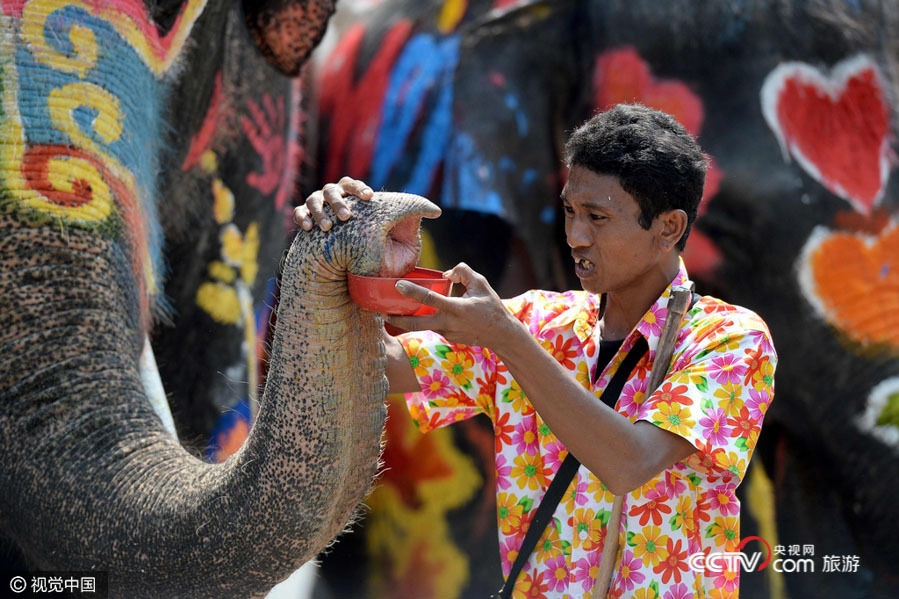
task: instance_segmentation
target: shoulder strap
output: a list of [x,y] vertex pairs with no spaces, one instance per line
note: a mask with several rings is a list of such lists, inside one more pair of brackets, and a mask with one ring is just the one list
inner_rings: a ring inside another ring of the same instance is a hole
[[[574,455],[569,452],[553,479],[534,515],[510,572],[499,592],[492,598],[507,599],[511,597],[515,582],[546,527],[561,499],[581,464]],[[615,374],[603,392],[603,396],[610,393],[613,406],[634,368],[648,350],[646,339],[641,336],[623,360]]]

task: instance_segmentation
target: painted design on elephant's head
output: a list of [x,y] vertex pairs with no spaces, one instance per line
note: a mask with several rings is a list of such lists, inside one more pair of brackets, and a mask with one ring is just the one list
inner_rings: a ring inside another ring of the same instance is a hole
[[[699,137],[705,116],[702,99],[697,95],[682,81],[656,78],[645,61],[633,47],[628,46],[605,51],[596,58],[593,76],[594,106],[597,111],[606,110],[619,103],[637,102],[670,114],[695,137]],[[699,276],[710,276],[723,259],[720,250],[708,236],[694,228],[684,255],[685,262],[692,273]],[[697,220],[702,218],[708,210],[708,204],[718,191],[723,175],[713,157],[709,157],[709,165],[702,197],[698,210]]]
[[155,151],[158,143],[162,101],[157,80],[172,66],[206,1],[187,1],[171,32],[162,39],[150,21],[142,2],[85,2],[77,0],[33,0],[25,3],[3,3],[2,100],[3,133],[0,139],[0,174],[4,188],[17,192],[0,198],[0,211],[13,214],[30,226],[57,226],[64,236],[66,227],[86,229],[126,242],[140,293],[142,323],[149,323],[151,298],[156,295],[161,265],[161,238],[154,200]]
[[388,421],[385,429],[386,443],[383,458],[389,467],[384,473],[380,484],[367,501],[373,510],[366,521],[368,554],[382,560],[378,567],[372,569],[372,588],[380,590],[376,595],[390,594],[397,597],[457,597],[468,580],[468,570],[465,557],[452,542],[446,518],[447,512],[460,507],[470,501],[481,487],[482,481],[470,458],[461,453],[453,444],[451,431],[443,429],[422,436],[409,417],[402,395],[388,396]]
[[782,64],[769,74],[761,90],[762,110],[766,120],[780,143],[786,159],[793,157],[808,174],[834,194],[846,200],[859,212],[868,215],[883,196],[890,170],[889,123],[889,110],[880,73],[875,63],[864,54],[837,63],[828,75],[805,63],[793,62]]
[[877,235],[869,235],[851,232],[833,232],[822,226],[817,227],[810,237],[799,259],[800,285],[806,297],[825,320],[863,347],[884,346],[895,352],[899,350],[899,323],[885,320],[888,316],[899,315],[899,226],[894,224]]
[[857,425],[864,431],[869,433],[891,447],[899,453],[899,377],[892,377],[881,382],[872,389],[868,397],[866,410],[856,421]]

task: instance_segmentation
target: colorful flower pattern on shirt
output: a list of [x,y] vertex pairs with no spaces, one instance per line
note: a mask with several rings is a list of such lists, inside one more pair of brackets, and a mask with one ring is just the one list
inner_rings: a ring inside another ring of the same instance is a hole
[[[751,311],[703,296],[689,311],[680,330],[668,376],[652,395],[646,396],[647,381],[667,313],[670,285],[628,336],[608,366],[596,378],[598,297],[582,291],[557,292],[531,291],[504,303],[528,329],[536,341],[598,398],[637,339],[645,336],[650,351],[636,366],[616,403],[616,410],[632,422],[644,420],[687,440],[698,450],[627,495],[619,536],[619,554],[610,597],[737,597],[740,573],[692,572],[687,558],[695,552],[735,551],[739,543],[739,503],[734,492],[744,476],[773,395],[776,354],[766,324]],[[421,392],[405,396],[411,414],[422,433],[485,412],[494,424],[497,479],[497,517],[502,569],[508,575],[537,506],[568,452],[491,349],[452,344],[431,331],[399,336],[421,386]],[[596,476],[581,465],[517,581],[514,598],[594,599],[594,586],[609,525],[614,497]],[[688,277],[683,265],[671,285],[682,284]]]

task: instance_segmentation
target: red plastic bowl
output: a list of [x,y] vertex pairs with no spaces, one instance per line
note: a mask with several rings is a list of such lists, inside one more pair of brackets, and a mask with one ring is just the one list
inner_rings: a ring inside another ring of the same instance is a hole
[[416,267],[406,275],[401,277],[368,277],[348,274],[348,285],[350,297],[356,304],[365,309],[385,314],[419,316],[435,313],[436,309],[422,304],[415,300],[405,296],[395,289],[395,284],[400,280],[410,281],[445,296],[449,295],[452,284],[450,280],[444,279],[441,271]]

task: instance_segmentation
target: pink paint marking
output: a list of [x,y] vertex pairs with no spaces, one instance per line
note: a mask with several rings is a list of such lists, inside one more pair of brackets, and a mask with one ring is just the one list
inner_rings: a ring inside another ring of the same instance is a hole
[[223,99],[222,90],[222,75],[220,71],[216,77],[213,91],[203,123],[200,129],[194,136],[191,141],[187,155],[182,166],[182,171],[187,171],[198,163],[203,153],[211,148],[212,141],[216,128],[219,111]]
[[805,63],[787,63],[778,67],[766,78],[761,94],[763,112],[786,154],[795,158],[807,173],[836,195],[846,200],[860,213],[869,214],[882,197],[886,187],[892,162],[889,145],[889,109],[879,74],[873,61],[863,55],[836,64],[829,77]]

